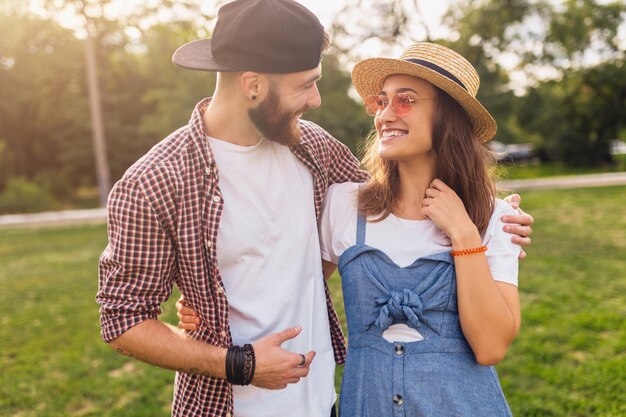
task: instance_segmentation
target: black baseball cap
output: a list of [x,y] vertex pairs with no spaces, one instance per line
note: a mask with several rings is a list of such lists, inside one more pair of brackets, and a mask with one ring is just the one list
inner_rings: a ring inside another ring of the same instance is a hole
[[242,71],[253,71],[265,73],[292,73],[312,69],[318,66],[321,59],[324,29],[316,16],[307,8],[293,0],[237,0],[226,4],[219,9],[216,25],[211,39],[203,39],[190,42],[179,47],[174,53],[172,60],[178,66],[194,70],[231,72]]

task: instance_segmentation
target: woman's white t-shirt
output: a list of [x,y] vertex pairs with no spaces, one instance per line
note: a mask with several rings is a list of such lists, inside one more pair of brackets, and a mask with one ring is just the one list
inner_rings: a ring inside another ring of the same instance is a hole
[[[431,220],[407,220],[391,214],[381,222],[370,222],[366,224],[365,244],[381,250],[399,267],[410,266],[417,258],[451,250],[451,241]],[[325,203],[320,222],[320,242],[322,259],[337,264],[344,251],[356,243],[357,211],[357,198],[359,183],[343,183],[330,186],[327,192]],[[506,201],[496,199],[494,210],[483,238],[483,244],[488,247],[486,254],[489,267],[493,276],[494,280],[515,285],[518,283],[518,258],[521,248],[510,241],[513,235],[504,231],[501,216],[509,214],[518,214]],[[422,339],[418,332],[405,325],[397,324],[391,326],[383,335],[388,341],[413,341]]]

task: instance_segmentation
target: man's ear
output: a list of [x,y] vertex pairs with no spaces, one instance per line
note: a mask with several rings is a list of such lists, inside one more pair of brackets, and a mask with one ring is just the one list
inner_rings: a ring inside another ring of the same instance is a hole
[[252,102],[260,102],[267,93],[269,82],[266,76],[256,72],[248,71],[242,73],[240,77],[240,84],[243,94]]

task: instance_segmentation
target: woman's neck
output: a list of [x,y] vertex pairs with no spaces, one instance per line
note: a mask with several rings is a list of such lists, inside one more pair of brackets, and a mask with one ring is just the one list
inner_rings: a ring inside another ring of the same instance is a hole
[[400,187],[400,195],[394,211],[394,214],[402,218],[416,220],[426,219],[421,211],[422,204],[427,189],[434,178],[435,172],[435,162],[434,158],[427,159],[425,158],[418,161],[399,161],[398,164]]

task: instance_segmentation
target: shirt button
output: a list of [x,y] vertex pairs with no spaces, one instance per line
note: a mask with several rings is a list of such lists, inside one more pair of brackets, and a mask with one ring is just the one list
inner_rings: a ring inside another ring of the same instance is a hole
[[393,400],[394,404],[398,405],[402,405],[404,402],[403,397],[401,395],[397,394],[395,396],[394,394]]
[[396,345],[395,348],[395,353],[398,355],[403,355],[404,351],[404,349],[403,345]]
[[226,415],[226,417],[232,417],[231,413],[229,412],[227,412]]
[[205,242],[206,247],[210,249],[211,248],[213,244],[212,241],[207,239]]
[[221,336],[225,338],[227,335],[226,331],[224,330],[223,329],[220,333]]
[[221,197],[217,195],[216,195],[212,198],[214,202],[219,203],[221,201]]
[[217,292],[221,294],[222,293],[224,293],[224,289],[220,286],[217,288]]
[[213,171],[209,168],[205,168],[205,173],[207,176],[211,176],[212,172]]

